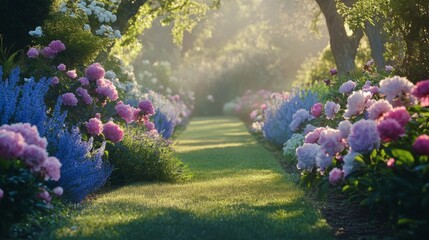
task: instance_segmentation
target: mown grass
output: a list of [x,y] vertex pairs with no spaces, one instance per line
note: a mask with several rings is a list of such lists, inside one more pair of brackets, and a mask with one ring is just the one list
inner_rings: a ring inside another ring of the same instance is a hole
[[59,222],[43,235],[40,239],[329,239],[333,238],[328,226],[314,207],[305,199],[303,191],[290,181],[270,152],[257,143],[255,139],[248,134],[243,124],[234,118],[219,117],[217,118],[198,118],[193,120],[187,129],[178,139],[177,151],[179,155],[189,166],[194,175],[191,181],[179,184],[157,183],[143,183],[127,186],[101,195],[83,205],[82,209],[70,212],[67,218]]

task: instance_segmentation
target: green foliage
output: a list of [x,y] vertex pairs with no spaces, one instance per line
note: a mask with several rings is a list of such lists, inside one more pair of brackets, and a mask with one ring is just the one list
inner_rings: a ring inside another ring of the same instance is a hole
[[33,215],[41,211],[49,210],[49,206],[39,198],[37,198],[37,194],[41,192],[41,188],[47,189],[46,188],[41,177],[37,177],[18,160],[15,161],[0,159],[0,184],[1,188],[4,192],[4,196],[0,200],[0,215],[2,216],[0,219],[0,234],[3,236],[7,236],[12,225],[25,219],[29,215]]
[[43,36],[37,39],[36,43],[46,47],[52,40],[60,40],[66,45],[66,50],[55,59],[56,64],[62,63],[66,64],[68,68],[73,68],[84,65],[88,65],[93,62],[98,55],[104,50],[105,50],[110,40],[96,36],[89,31],[83,29],[84,22],[83,19],[75,18],[59,13],[54,13],[50,18],[45,21],[42,27],[44,32]]
[[2,66],[2,68],[4,76],[9,76],[12,70],[17,64],[16,62],[18,57],[21,52],[22,51],[17,51],[13,52],[12,48],[8,48],[8,47],[5,43],[3,36],[0,33],[0,66]]
[[366,21],[373,23],[373,21],[381,21],[384,25],[384,29],[387,34],[387,57],[397,65],[399,74],[404,75],[415,82],[429,77],[429,67],[427,63],[429,59],[429,37],[427,33],[429,30],[427,8],[428,4],[427,0],[359,0],[354,3],[352,7],[348,7],[340,1],[336,1],[340,13],[345,17],[347,22],[352,29],[362,28]]
[[148,133],[144,133],[141,127],[131,125],[124,127],[124,137],[123,141],[114,145],[108,145],[107,149],[109,152],[109,161],[113,164],[115,169],[110,178],[113,184],[118,185],[142,181],[159,181],[176,182],[185,180],[189,178],[189,174],[185,166],[175,155],[173,148],[172,143],[159,137],[153,137]]

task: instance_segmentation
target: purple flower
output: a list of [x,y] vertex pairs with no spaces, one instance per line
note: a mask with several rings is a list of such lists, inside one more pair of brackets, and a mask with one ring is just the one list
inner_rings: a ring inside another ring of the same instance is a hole
[[82,100],[84,103],[89,105],[93,103],[93,99],[89,94],[87,90],[81,87],[78,87],[76,91],[76,92],[82,99]]
[[26,145],[26,148],[25,146],[22,156],[23,161],[24,159],[24,163],[34,171],[39,172],[44,163],[48,157],[48,154],[45,149],[43,149],[35,145]]
[[78,102],[78,101],[76,97],[73,93],[66,93],[62,95],[62,101],[63,105],[68,106],[76,106]]
[[70,70],[66,72],[66,74],[69,78],[73,79],[77,78],[77,75],[76,70]]
[[79,77],[79,82],[80,82],[82,86],[89,86],[89,80],[85,77],[81,77],[80,79]]
[[377,129],[378,132],[382,141],[384,142],[388,142],[397,140],[401,135],[405,134],[405,130],[396,120],[392,119],[384,119],[378,124]]
[[41,51],[41,55],[46,58],[54,58],[56,56],[56,52],[52,50],[52,49],[48,47],[44,47]]
[[97,81],[97,85],[96,92],[101,95],[105,96],[111,100],[114,101],[118,99],[119,97],[118,93],[116,88],[110,80],[104,79],[98,79]]
[[355,158],[360,154],[355,152],[349,151],[345,157],[344,155],[343,161],[344,159],[343,171],[345,176],[347,176],[355,170],[358,164],[355,160]]
[[336,103],[331,101],[327,101],[325,105],[325,114],[327,118],[331,120],[335,118],[335,114],[340,110],[340,105]]
[[140,111],[140,109],[135,108],[129,105],[130,104],[125,105],[122,101],[119,101],[115,107],[116,113],[123,119],[128,123],[130,123],[135,121],[138,119]]
[[322,127],[318,127],[320,128],[315,128],[314,130],[307,134],[306,135],[304,139],[304,143],[316,143],[318,142],[320,137],[320,133],[324,130],[326,129]]
[[47,141],[46,138],[41,138],[38,131],[37,127],[32,125],[28,123],[17,123],[9,125],[4,125],[0,127],[0,130],[6,130],[18,133],[24,138],[26,144],[32,144],[44,149],[46,149],[47,145]]
[[51,42],[48,46],[50,48],[56,53],[58,53],[65,50],[66,48],[64,44],[59,40],[55,40]]
[[9,159],[16,158],[22,155],[23,152],[26,145],[26,144],[23,137],[20,133],[16,133],[12,131],[9,131],[4,129],[0,129],[0,157],[2,158]]
[[310,171],[315,167],[316,163],[316,157],[318,153],[319,151],[320,153],[320,146],[317,144],[312,144],[304,143],[304,145],[299,147],[296,149],[296,153],[298,160],[297,168],[306,170]]
[[330,71],[331,76],[336,75],[338,72],[336,68],[331,68]]
[[103,128],[103,133],[105,137],[115,143],[122,141],[123,137],[124,137],[124,133],[120,126],[116,124],[111,121],[107,122],[109,123],[104,124]]
[[329,176],[329,182],[333,185],[335,186],[342,182],[344,174],[342,170],[338,168],[334,168],[330,171]]
[[87,130],[89,134],[94,135],[100,135],[103,131],[103,125],[101,121],[97,118],[90,118],[86,124]]
[[350,132],[352,125],[350,121],[346,120],[342,121],[341,121],[338,126],[338,130],[340,131],[340,134],[342,138],[347,138]]
[[377,125],[375,121],[371,120],[366,120],[362,119],[352,125],[350,133],[348,137],[348,142],[353,152],[365,154],[370,153],[374,148],[378,148],[380,144],[380,137],[377,130]]
[[30,48],[27,53],[27,56],[30,58],[37,58],[39,54],[39,51],[35,48]]
[[313,118],[306,109],[299,109],[293,114],[291,123],[290,124],[290,129],[294,132],[298,130],[301,124],[305,122],[306,120],[310,120]]
[[388,65],[385,66],[385,71],[389,72],[393,71],[394,68],[392,67],[394,66]]
[[65,71],[66,69],[66,65],[62,63],[58,65],[57,68],[58,71]]
[[368,119],[373,120],[378,120],[381,116],[382,118],[383,114],[388,112],[392,110],[393,108],[389,102],[383,99],[381,99],[372,104],[368,109]]
[[384,113],[381,119],[381,120],[386,119],[393,119],[397,121],[402,127],[405,127],[407,123],[411,120],[411,117],[405,107],[397,107],[386,113]]
[[57,196],[59,197],[60,196],[63,194],[63,188],[59,186],[57,188],[56,186],[53,190],[53,193]]
[[356,82],[354,82],[350,80],[346,82],[341,85],[339,89],[339,92],[343,94],[347,94],[352,92],[356,86]]
[[343,141],[340,131],[334,129],[328,128],[321,131],[318,143],[320,144],[322,150],[331,156],[331,157],[335,155],[343,150],[345,146],[345,144]]
[[325,171],[332,163],[332,156],[329,155],[322,151],[320,151],[316,156],[316,164],[319,168],[321,171]]
[[320,116],[323,110],[323,104],[321,103],[317,103],[315,104],[311,107],[311,111],[310,111],[312,116],[316,117],[316,118]]
[[413,145],[412,147],[415,152],[420,155],[425,155],[429,156],[429,136],[427,135],[420,135],[416,140]]
[[411,94],[417,98],[420,102],[420,105],[424,107],[425,107],[429,106],[429,80],[425,80],[418,82],[413,88],[411,92]]
[[55,157],[48,157],[44,162],[41,168],[41,171],[44,176],[44,179],[45,181],[50,180],[58,181],[60,178],[60,172],[61,164],[59,160]]
[[363,113],[363,112],[367,106],[368,108],[371,102],[369,100],[371,99],[372,95],[371,93],[365,92],[361,90],[359,90],[350,95],[347,100],[347,108],[343,116],[347,119],[352,117],[353,116]]
[[145,115],[151,115],[155,114],[155,110],[153,105],[151,101],[147,100],[143,100],[139,102],[138,107],[143,113]]
[[99,63],[93,63],[92,65],[88,66],[85,72],[86,76],[89,79],[87,80],[92,80],[97,81],[95,80],[103,79],[105,75],[105,71],[101,64]]
[[150,131],[151,131],[155,129],[155,124],[152,122],[147,122],[146,121],[145,126],[149,132]]
[[48,192],[44,189],[43,188],[42,192],[38,193],[37,196],[39,198],[43,200],[47,203],[50,203],[51,199],[51,197],[49,193],[50,192]]
[[51,79],[51,83],[52,85],[56,85],[59,84],[59,78],[55,76],[56,77],[52,77]]

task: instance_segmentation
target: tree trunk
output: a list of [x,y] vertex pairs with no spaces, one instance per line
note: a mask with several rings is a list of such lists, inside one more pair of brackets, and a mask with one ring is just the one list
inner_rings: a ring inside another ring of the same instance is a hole
[[365,22],[365,27],[364,31],[368,38],[371,49],[371,56],[374,60],[378,70],[383,70],[386,64],[385,60],[383,56],[386,50],[384,44],[385,42],[383,38],[383,26],[381,22],[375,22],[373,26],[371,23],[367,22],[366,24]]
[[360,40],[363,35],[363,31],[359,29],[354,32],[352,36],[347,36],[347,32],[345,27],[345,23],[343,18],[337,11],[335,0],[316,0],[316,1],[325,17],[326,22],[328,30],[330,37],[330,45],[337,67],[338,72],[341,74],[345,74],[355,69],[355,59]]
[[117,17],[117,21],[114,24],[114,29],[117,29],[121,31],[121,33],[125,34],[128,29],[128,22],[131,18],[137,14],[141,6],[145,4],[148,0],[122,0],[118,8],[116,13]]

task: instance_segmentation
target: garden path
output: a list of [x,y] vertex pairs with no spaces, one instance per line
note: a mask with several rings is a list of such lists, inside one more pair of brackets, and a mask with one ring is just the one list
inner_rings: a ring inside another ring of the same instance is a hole
[[244,125],[237,118],[223,117],[210,117],[206,118],[194,118],[186,130],[177,140],[177,151],[182,160],[189,166],[194,175],[191,181],[177,184],[163,183],[143,183],[127,186],[102,195],[90,202],[68,225],[55,231],[54,238],[90,239],[94,238],[101,239],[329,239],[333,238],[330,228],[314,207],[305,199],[303,191],[297,187],[283,171],[277,160],[248,133]]

